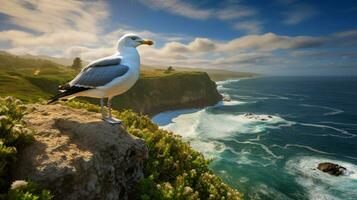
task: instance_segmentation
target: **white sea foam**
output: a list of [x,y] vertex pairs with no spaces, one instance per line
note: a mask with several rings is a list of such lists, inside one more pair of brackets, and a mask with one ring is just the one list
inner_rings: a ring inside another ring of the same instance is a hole
[[274,144],[275,145],[271,145],[274,147],[278,147],[284,149],[288,149],[290,147],[294,147],[303,148],[316,153],[328,155],[333,155],[333,153],[330,153],[322,151],[312,147],[306,145],[294,144],[287,144],[284,146],[282,146]]
[[259,134],[255,137],[257,138],[249,139],[247,140],[251,141],[260,141],[261,139]]
[[286,95],[297,97],[300,97],[307,98],[310,96],[300,94],[286,93]]
[[[197,137],[202,135],[203,138],[224,138],[229,137],[235,134],[244,134],[259,133],[269,128],[276,128],[276,126],[284,124],[288,124],[289,122],[278,116],[273,116],[261,114],[262,115],[250,114],[251,115],[243,114],[238,115],[226,114],[213,114],[209,113],[205,108],[196,112],[190,113],[191,112],[184,113],[180,115],[175,115],[168,112],[160,114],[160,117],[163,118],[173,116],[175,117],[165,120],[171,122],[171,123],[161,126],[161,128],[172,131],[184,137],[193,138]],[[159,117],[154,116],[153,121],[156,122]]]
[[341,134],[339,135],[333,134],[327,133],[329,134],[323,134],[322,136],[328,135],[330,136],[344,138],[351,138],[356,136],[356,135],[345,130],[338,128],[330,126],[318,124],[304,123],[299,123],[300,125],[305,126],[314,127],[316,128],[329,129],[333,130]]
[[259,99],[277,99],[287,100],[291,99],[289,97],[273,94],[269,94],[256,92],[254,93],[262,96],[258,97],[255,98]]
[[217,85],[217,90],[221,92],[224,91],[229,91],[233,89],[229,88],[228,88],[223,85]]
[[217,158],[218,155],[224,151],[226,147],[225,146],[224,144],[216,141],[202,140],[196,139],[192,139],[194,140],[190,140],[190,143],[191,147],[204,154],[206,158],[213,159],[213,158]]
[[328,121],[323,121],[318,123],[329,124],[340,125],[353,126],[357,126],[357,124],[347,123],[332,122]]
[[[248,165],[255,166],[259,165],[265,167],[275,164],[276,159],[275,157],[271,158],[269,158],[265,156],[258,160],[256,159],[256,155],[245,149],[243,149],[240,151],[239,152],[235,150],[235,149],[231,147],[228,147],[225,149],[229,151],[236,156],[232,157],[235,159],[235,163],[236,163],[239,165]],[[246,143],[244,144],[248,144],[250,143]]]
[[250,200],[251,199],[255,199],[260,200],[265,199],[284,200],[291,200],[291,198],[290,198],[278,190],[273,187],[267,185],[262,183],[259,183],[259,184],[252,186],[255,188],[255,192],[248,194]]
[[219,85],[224,85],[229,83],[233,83],[241,81],[241,80],[245,78],[241,78],[239,79],[232,79],[221,81],[216,81],[216,84]]
[[[227,148],[221,143],[217,142],[218,139],[228,139],[237,134],[252,134],[261,133],[268,129],[278,128],[281,125],[288,125],[289,122],[278,116],[259,114],[242,114],[238,115],[226,114],[213,114],[209,112],[209,108],[198,110],[185,110],[161,113],[153,118],[154,122],[158,123],[161,128],[171,131],[182,136],[191,143],[191,146],[195,149],[201,152],[206,156],[212,158],[219,157],[217,156]],[[257,138],[249,141],[245,144],[257,145],[261,147],[261,148],[275,159],[280,159],[282,156],[275,155],[267,146],[255,142],[260,139],[258,135]]]
[[331,115],[336,115],[344,112],[344,111],[339,109],[326,106],[313,105],[309,104],[300,104],[300,106],[306,107],[310,107],[322,109],[328,110],[331,112],[326,112],[322,114],[326,116]]
[[[296,177],[296,181],[305,188],[308,192],[310,199],[357,199],[357,194],[355,189],[357,188],[357,166],[353,164],[342,161],[330,159],[322,157],[311,157],[305,156],[303,157],[299,157],[292,159],[287,162],[285,167],[288,172]],[[336,177],[328,174],[316,169],[320,162],[329,162],[338,164],[346,168],[348,172],[344,175]]]
[[247,104],[248,102],[241,101],[235,100],[231,100],[227,101],[222,101],[218,102],[215,106],[217,107],[226,106],[234,106],[238,105]]
[[215,107],[228,106],[233,106],[240,105],[248,103],[248,102],[241,101],[237,100],[232,100],[230,95],[226,93],[221,93],[221,94],[225,100],[219,102],[215,105],[214,105]]
[[247,144],[260,146],[261,148],[262,149],[268,154],[275,158],[276,159],[282,159],[283,157],[284,156],[279,156],[273,153],[274,152],[265,145],[260,143],[248,141],[239,141],[235,139],[233,139],[233,141],[239,144]]
[[167,125],[174,122],[172,120],[176,118],[181,115],[185,114],[189,114],[197,112],[200,109],[183,109],[181,110],[169,111],[160,113],[156,115],[152,118],[152,121],[156,123],[157,125],[162,127],[163,126]]
[[[173,115],[169,112],[161,113],[161,118],[169,118],[168,121],[172,122],[162,126],[160,126],[160,127],[166,130],[172,131],[184,137],[189,138],[195,138],[197,135],[196,130],[201,121],[201,115],[203,114],[204,110],[200,110],[196,112],[191,112],[183,113],[179,115],[175,115],[174,117],[170,118]],[[156,123],[157,117],[156,115],[153,119],[154,123],[155,121]]]
[[257,99],[255,97],[246,95],[237,95],[233,94],[232,96],[236,98],[242,99],[246,99],[250,100],[251,99]]

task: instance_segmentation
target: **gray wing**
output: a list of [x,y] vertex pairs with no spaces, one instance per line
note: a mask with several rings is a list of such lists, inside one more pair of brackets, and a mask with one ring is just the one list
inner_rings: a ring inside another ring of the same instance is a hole
[[89,65],[82,69],[82,71],[88,68],[93,67],[103,67],[107,66],[116,65],[120,64],[121,60],[121,57],[111,56],[107,57],[104,58],[100,59],[99,59],[89,64]]
[[129,69],[129,67],[124,65],[120,65],[121,58],[117,57],[110,57],[108,58],[101,59],[92,63],[86,67],[82,69],[82,70],[70,83],[71,86],[76,86],[89,87],[93,88],[96,87],[103,86],[110,82],[114,79],[118,77],[123,76]]

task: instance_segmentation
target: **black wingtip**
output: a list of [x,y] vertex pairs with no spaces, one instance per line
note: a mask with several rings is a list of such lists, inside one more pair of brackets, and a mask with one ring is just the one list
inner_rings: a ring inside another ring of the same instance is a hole
[[47,105],[51,104],[59,100],[57,99],[49,99],[51,100],[47,101]]
[[57,101],[62,97],[66,96],[64,93],[66,92],[61,92],[63,93],[60,93],[54,96],[50,99],[48,100],[47,105],[51,104]]
[[59,100],[60,99],[70,95],[72,95],[92,88],[83,87],[73,86],[64,91],[56,95],[50,99],[47,103],[47,104],[51,104]]

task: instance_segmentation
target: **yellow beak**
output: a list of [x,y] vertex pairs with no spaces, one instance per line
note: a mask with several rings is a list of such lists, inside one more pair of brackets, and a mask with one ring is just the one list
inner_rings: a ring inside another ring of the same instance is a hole
[[142,40],[144,41],[140,41],[140,45],[141,44],[153,45],[154,44],[153,41],[149,40]]

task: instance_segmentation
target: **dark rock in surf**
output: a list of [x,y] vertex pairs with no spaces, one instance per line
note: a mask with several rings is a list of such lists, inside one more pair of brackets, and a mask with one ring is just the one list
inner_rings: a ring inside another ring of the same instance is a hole
[[326,162],[322,163],[319,163],[318,167],[316,168],[319,169],[321,171],[322,171],[331,175],[338,176],[343,175],[346,171],[347,169],[344,167],[337,164]]

